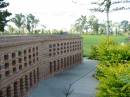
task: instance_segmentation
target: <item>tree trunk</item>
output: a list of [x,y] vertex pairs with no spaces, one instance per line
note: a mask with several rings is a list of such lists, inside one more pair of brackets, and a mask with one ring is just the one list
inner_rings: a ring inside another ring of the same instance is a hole
[[109,36],[110,27],[109,22],[109,11],[107,11],[107,27],[106,25],[107,32],[107,36]]

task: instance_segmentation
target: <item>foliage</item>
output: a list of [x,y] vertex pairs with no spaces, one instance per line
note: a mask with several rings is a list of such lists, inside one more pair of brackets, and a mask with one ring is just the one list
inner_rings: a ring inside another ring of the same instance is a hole
[[106,30],[106,27],[104,23],[100,23],[99,25],[99,29],[97,30],[99,30],[99,34],[105,34]]
[[[84,56],[86,56],[90,58],[90,56],[91,56],[91,60],[92,59],[94,58],[92,56],[93,56],[95,55],[91,55],[91,51],[92,52],[94,51],[92,50],[95,46],[96,45],[97,45],[101,42],[99,41],[104,41],[102,40],[106,38],[106,36],[104,35],[82,35],[83,39],[83,49],[84,53],[83,51]],[[111,36],[112,39],[116,42],[120,44],[120,43],[124,42],[124,43],[128,41],[126,39],[128,38],[125,36]]]
[[[92,15],[88,17],[86,16],[81,15],[75,22],[74,26],[73,24],[70,30],[72,33],[81,34],[91,34],[89,35],[95,34],[102,35],[106,34],[107,29],[106,28],[106,22],[99,22],[99,20],[96,16]],[[129,30],[130,32],[130,23],[126,20],[122,20],[124,21],[118,22],[120,23],[116,22],[109,21],[109,35],[122,35],[128,33]],[[127,33],[124,33],[125,32]]]
[[82,16],[80,17],[76,20],[74,25],[73,26],[71,30],[73,31],[71,32],[81,33],[79,34],[84,34],[88,32],[88,31],[95,34],[98,34],[99,25],[97,17],[93,15],[88,17],[87,19],[87,16],[84,16],[80,15]]
[[129,61],[130,59],[130,55],[129,46],[124,44],[125,45],[118,44],[115,42],[110,38],[111,39],[103,40],[102,43],[101,42],[97,48],[98,50],[97,51],[98,59],[103,63],[106,65],[112,64],[110,65],[115,64],[113,65],[120,63],[125,63]]
[[[30,14],[26,16],[21,13],[19,14],[15,14],[15,17],[12,18],[12,22],[15,24],[19,31],[19,35],[20,34],[24,33],[24,31],[27,32],[28,30],[29,34],[34,34],[33,33],[34,28],[36,28],[36,27],[39,22],[38,18],[37,20],[36,17],[34,15]],[[39,32],[37,31],[38,30],[34,31],[34,33],[37,32],[35,33]],[[22,33],[20,33],[20,32],[21,32]],[[30,33],[30,32],[31,32],[32,33]]]
[[129,28],[129,22],[127,20],[123,20],[120,24],[120,26],[123,30],[123,32],[127,32],[127,31]]
[[130,91],[129,93],[130,89],[130,64],[125,64],[127,65],[119,64],[121,65],[114,66],[110,66],[108,67],[104,65],[99,65],[98,68],[100,71],[101,72],[103,72],[103,75],[100,75],[99,79],[99,83],[98,88],[97,97],[130,97]]
[[10,25],[8,25],[7,31],[11,34],[13,34],[15,32],[15,28]]
[[128,44],[121,43],[121,44],[118,43],[111,38],[110,37],[106,37],[108,38],[102,40],[98,45],[94,46],[92,53],[91,52],[93,58],[97,58],[100,62],[99,66],[98,64],[96,70],[96,77],[99,81],[99,84],[97,88],[98,89],[97,93],[97,97],[130,97],[130,63],[130,48]]
[[91,48],[92,52],[91,50],[89,58],[97,59],[102,63],[106,65],[110,65],[115,64],[113,65],[120,63],[127,63],[130,59],[130,52],[129,48],[130,49],[128,45],[123,44],[123,45],[117,43],[110,38],[106,38],[108,39],[105,39],[98,44],[100,45],[97,45]]
[[97,17],[93,15],[89,17],[88,22],[89,27],[93,30],[93,33],[94,31],[97,35],[99,30],[99,25],[98,21],[100,21],[96,18]]
[[82,34],[85,33],[83,32],[88,30],[87,21],[87,17],[82,15],[80,16],[82,17],[80,17],[76,20],[74,25],[73,26],[71,30],[73,31],[71,32],[74,32]]
[[8,17],[12,14],[10,13],[6,10],[4,10],[2,9],[10,5],[9,4],[9,3],[4,2],[4,0],[0,0],[0,31],[2,31],[3,33],[4,29],[4,28],[9,20],[7,20],[7,16]]
[[16,17],[12,18],[12,22],[20,29],[21,27],[25,25],[25,16],[21,13],[19,14],[15,14],[15,16]]
[[89,58],[92,59],[98,60],[98,48],[95,44],[95,46],[92,46],[91,49],[90,53]]
[[36,27],[39,22],[38,18],[37,20],[36,17],[34,15],[30,14],[28,16],[27,14],[26,21],[26,27],[29,32],[33,32],[33,29],[36,28]]
[[96,2],[92,2],[92,4],[99,6],[91,9],[90,8],[91,11],[98,12],[105,12],[106,13],[107,21],[107,27],[106,25],[107,31],[107,35],[111,34],[110,33],[110,29],[109,18],[109,13],[113,11],[126,10],[130,9],[130,7],[122,6],[116,6],[119,4],[125,3],[129,3],[130,1],[128,0],[119,0],[121,1],[117,0],[119,1],[105,0],[100,0]]

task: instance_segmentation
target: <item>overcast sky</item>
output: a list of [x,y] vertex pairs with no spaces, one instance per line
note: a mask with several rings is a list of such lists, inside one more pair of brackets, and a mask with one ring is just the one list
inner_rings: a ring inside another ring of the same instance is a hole
[[[82,15],[86,15],[88,16],[94,14],[99,18],[100,18],[102,22],[104,20],[106,19],[105,14],[95,13],[90,12],[89,9],[91,6],[90,2],[93,0],[73,0],[73,3],[72,1],[72,0],[11,0],[7,0],[10,4],[10,6],[8,8],[13,14],[18,13],[28,14],[31,13],[36,16],[36,17],[40,19],[40,23],[43,24],[48,28],[65,29],[63,30],[69,29],[72,24],[74,24],[74,21],[79,17]],[[128,11],[123,11],[119,12],[111,13],[110,17],[113,21],[117,21],[126,20],[124,19],[130,20],[130,10]],[[74,3],[76,1],[79,3]]]

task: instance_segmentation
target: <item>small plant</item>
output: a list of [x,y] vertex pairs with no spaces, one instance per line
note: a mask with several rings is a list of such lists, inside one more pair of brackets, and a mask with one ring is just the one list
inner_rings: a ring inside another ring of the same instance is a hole
[[74,90],[70,88],[72,88],[72,84],[69,84],[67,88],[66,86],[63,91],[63,95],[64,93],[65,97],[69,97],[73,92]]

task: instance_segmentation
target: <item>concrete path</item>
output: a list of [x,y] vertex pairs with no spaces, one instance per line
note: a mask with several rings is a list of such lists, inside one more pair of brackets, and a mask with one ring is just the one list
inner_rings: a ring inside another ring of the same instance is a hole
[[73,90],[72,94],[68,97],[95,97],[96,89],[96,87],[98,83],[98,81],[92,77],[93,73],[94,75],[95,69],[97,62],[92,60],[84,60],[84,62],[83,63],[72,68],[68,70],[63,72],[63,73],[58,74],[51,78],[46,80],[41,81],[38,85],[39,86],[31,91],[29,96],[27,97],[65,97],[64,92],[65,92],[65,88],[68,88],[70,84],[72,85],[70,90]]

